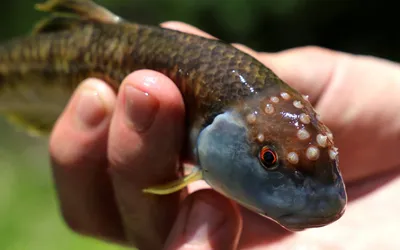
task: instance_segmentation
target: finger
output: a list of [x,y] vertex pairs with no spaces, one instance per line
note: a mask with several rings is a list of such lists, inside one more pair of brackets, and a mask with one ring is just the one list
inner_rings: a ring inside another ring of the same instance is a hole
[[336,69],[332,76],[329,86],[317,106],[323,121],[329,125],[334,134],[334,139],[339,148],[339,159],[346,180],[353,181],[383,173],[400,166],[400,160],[398,155],[400,128],[400,118],[398,114],[400,107],[399,97],[400,93],[400,65],[376,58],[361,56],[352,56],[338,62]]
[[203,190],[194,193],[187,197],[171,232],[166,245],[166,249],[181,250],[189,249],[194,250],[219,249],[236,249],[239,241],[242,224],[240,213],[237,206],[229,200],[212,190]]
[[241,236],[239,245],[239,249],[256,249],[260,248],[264,249],[270,249],[266,246],[273,246],[270,248],[275,250],[274,243],[279,243],[285,238],[294,234],[283,228],[275,222],[266,218],[264,218],[257,214],[245,208],[241,208],[241,212],[243,220],[243,228]]
[[161,24],[162,27],[166,28],[183,32],[200,36],[211,39],[216,39],[216,38],[205,32],[193,26],[189,25],[185,23],[174,21],[169,21]]
[[[173,21],[169,21],[161,24],[162,27],[187,33],[211,39],[218,39],[209,34],[195,27],[182,22]],[[231,45],[242,51],[254,57],[255,57],[259,56],[257,52],[244,45],[235,43]]]
[[259,54],[259,53],[248,47],[242,44],[234,43],[231,45],[242,51],[256,58],[258,58]]
[[236,48],[254,57],[259,60],[267,66],[285,82],[303,94],[309,95],[310,101],[315,104],[323,92],[325,88],[329,83],[330,77],[335,68],[337,57],[343,54],[334,52],[329,50],[316,47],[307,47],[292,49],[277,53],[259,53],[244,45],[240,44],[231,44]]
[[108,127],[115,101],[115,95],[110,87],[102,81],[94,79],[89,79],[80,86],[56,124],[50,139],[50,153],[52,161],[54,176],[62,213],[67,224],[75,231],[85,234],[120,241],[124,240],[123,233],[118,211],[114,202],[112,187],[107,174],[107,161],[106,154]]
[[257,58],[268,67],[284,81],[292,87],[296,89],[301,93],[305,95],[309,95],[309,99],[311,103],[316,104],[327,86],[331,82],[331,77],[338,63],[346,54],[316,47],[303,47],[301,48],[291,49],[277,53],[259,53]]
[[142,189],[177,179],[177,166],[183,133],[184,106],[180,92],[172,81],[162,74],[148,70],[140,70],[128,76],[123,82],[119,92],[115,111],[112,120],[110,129],[108,155],[111,162],[111,174],[118,202],[128,237],[131,242],[140,249],[160,249],[163,245],[175,218],[180,204],[180,196],[179,192],[171,195],[163,196],[144,194]]

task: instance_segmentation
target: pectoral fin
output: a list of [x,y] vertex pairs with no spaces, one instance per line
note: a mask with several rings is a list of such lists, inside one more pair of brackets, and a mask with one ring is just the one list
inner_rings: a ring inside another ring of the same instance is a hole
[[105,23],[118,23],[124,20],[122,18],[90,0],[48,0],[47,2],[36,4],[35,8],[40,11],[47,12],[60,13],[74,15],[78,16],[84,19]]
[[202,172],[198,169],[194,169],[189,175],[185,176],[182,178],[163,185],[155,186],[144,189],[143,192],[148,193],[160,195],[165,195],[173,193],[178,191],[184,188],[191,183],[202,179]]

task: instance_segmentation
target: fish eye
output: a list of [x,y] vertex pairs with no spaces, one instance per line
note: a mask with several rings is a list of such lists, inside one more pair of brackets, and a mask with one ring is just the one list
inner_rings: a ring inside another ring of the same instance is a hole
[[266,170],[273,170],[277,168],[279,166],[276,164],[278,161],[278,157],[275,151],[269,147],[268,146],[264,146],[260,151],[259,156],[260,161]]

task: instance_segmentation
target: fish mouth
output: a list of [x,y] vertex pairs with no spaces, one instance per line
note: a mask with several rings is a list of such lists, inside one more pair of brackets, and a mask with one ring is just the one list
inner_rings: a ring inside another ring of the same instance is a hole
[[304,215],[298,214],[287,214],[280,216],[278,220],[280,225],[286,229],[290,231],[301,231],[310,228],[316,228],[325,226],[334,222],[341,218],[345,211],[345,208],[338,213],[331,216],[309,217],[305,217]]

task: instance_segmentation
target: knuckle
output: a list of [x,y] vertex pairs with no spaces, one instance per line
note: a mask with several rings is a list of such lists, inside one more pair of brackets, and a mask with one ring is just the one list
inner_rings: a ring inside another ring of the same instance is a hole
[[81,138],[79,141],[70,139],[64,140],[55,136],[50,139],[49,144],[49,151],[53,166],[64,168],[73,168],[77,166],[80,166],[85,163],[92,161],[91,157],[94,157],[93,150],[93,143],[89,139],[85,138]]

